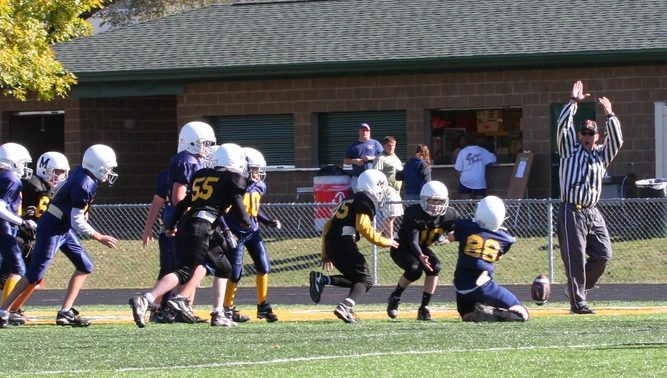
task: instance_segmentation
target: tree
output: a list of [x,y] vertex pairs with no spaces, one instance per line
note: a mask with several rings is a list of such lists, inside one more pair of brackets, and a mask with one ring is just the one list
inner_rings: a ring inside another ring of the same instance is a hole
[[216,3],[225,3],[228,1],[222,0],[118,0],[114,1],[107,1],[107,3],[113,3],[95,13],[94,16],[102,20],[102,25],[113,29],[174,14]]
[[0,0],[0,91],[6,96],[12,96],[24,102],[29,94],[35,94],[39,100],[50,100],[56,97],[66,97],[72,85],[76,83],[76,77],[64,68],[54,55],[52,44],[91,34],[92,28],[81,16],[86,13],[102,7],[104,2],[100,0]]

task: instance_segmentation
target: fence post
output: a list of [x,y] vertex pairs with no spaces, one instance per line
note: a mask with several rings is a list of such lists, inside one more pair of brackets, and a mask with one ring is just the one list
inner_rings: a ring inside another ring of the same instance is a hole
[[[377,247],[375,244],[371,243],[372,250],[371,254],[372,266],[372,270],[373,284],[377,286],[378,280],[378,270],[377,251]],[[373,220],[373,228],[377,230],[377,215],[376,215]]]
[[548,262],[547,260],[548,268],[548,273],[550,278],[550,282],[554,284],[554,248],[553,237],[554,233],[553,214],[553,200],[549,199],[547,203],[547,215],[548,237]]

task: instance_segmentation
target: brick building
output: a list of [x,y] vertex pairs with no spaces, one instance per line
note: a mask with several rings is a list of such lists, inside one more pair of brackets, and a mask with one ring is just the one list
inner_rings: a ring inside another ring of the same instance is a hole
[[[57,56],[80,80],[69,98],[50,102],[26,101],[0,98],[1,140],[26,144],[35,158],[48,149],[62,150],[74,164],[89,144],[108,143],[118,152],[120,178],[115,188],[100,190],[98,203],[149,202],[155,177],[175,151],[179,126],[191,120],[205,120],[215,127],[219,141],[255,147],[263,151],[270,165],[268,202],[294,201],[297,187],[309,186],[320,165],[341,163],[346,145],[357,138],[357,123],[370,122],[374,138],[396,135],[399,157],[405,162],[417,143],[429,143],[435,162],[434,176],[455,191],[458,181],[449,158],[460,134],[472,134],[498,155],[501,163],[487,170],[490,192],[502,195],[506,192],[514,158],[521,149],[533,151],[535,159],[528,183],[529,196],[538,198],[555,196],[558,160],[554,158],[554,118],[576,80],[582,80],[593,97],[608,96],[624,126],[625,144],[609,171],[618,176],[655,177],[665,152],[656,139],[666,120],[660,116],[667,96],[667,32],[662,17],[664,3],[657,1],[592,3],[572,1],[487,1],[483,2],[423,0],[277,1],[237,1],[227,5],[216,5],[56,45]],[[600,108],[592,102],[581,106],[580,113],[604,123]]]

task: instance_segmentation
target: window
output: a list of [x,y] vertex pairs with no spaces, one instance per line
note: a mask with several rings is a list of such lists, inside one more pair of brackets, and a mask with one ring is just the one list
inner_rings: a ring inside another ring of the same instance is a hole
[[505,108],[501,109],[436,110],[431,110],[431,156],[434,164],[454,164],[456,155],[460,149],[465,146],[466,138],[476,141],[481,146],[486,148],[497,155],[499,163],[513,162],[518,154],[522,149],[522,139],[521,124],[522,110],[517,108]]

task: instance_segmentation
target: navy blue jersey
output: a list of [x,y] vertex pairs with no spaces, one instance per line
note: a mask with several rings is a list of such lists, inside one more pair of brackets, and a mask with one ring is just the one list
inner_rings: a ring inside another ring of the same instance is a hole
[[257,231],[259,227],[258,217],[262,217],[266,219],[260,211],[260,205],[261,199],[266,192],[267,188],[265,183],[262,180],[257,182],[251,182],[246,189],[243,199],[243,202],[246,210],[250,217],[251,222],[249,227],[244,227],[240,224],[240,220],[228,213],[224,217],[225,222],[232,231],[236,233],[242,233],[244,234]]
[[[154,195],[162,198],[165,202],[162,212],[162,220],[164,223],[167,216],[171,216],[171,211],[173,209],[169,206],[170,202],[170,198],[171,188],[169,185],[169,170],[162,170],[158,175],[156,179],[155,187],[154,191]],[[169,211],[166,209],[169,208]]]
[[421,254],[423,249],[432,245],[441,237],[452,230],[454,223],[459,216],[457,211],[453,207],[448,207],[444,215],[438,216],[431,216],[423,210],[420,204],[414,204],[406,208],[403,218],[403,222],[398,231],[400,250],[413,253],[417,257]]
[[22,201],[21,206],[22,210],[22,214],[26,214],[29,208],[34,208],[34,215],[31,219],[35,220],[41,216],[47,209],[50,202],[50,189],[47,183],[41,178],[38,176],[34,175],[29,179],[25,179],[21,180],[23,185],[22,194]]
[[168,187],[170,191],[174,183],[178,183],[184,185],[188,185],[194,173],[203,167],[201,160],[197,157],[186,151],[182,151],[171,158],[169,164],[168,173]]
[[495,269],[495,264],[510,248],[516,239],[503,230],[492,231],[481,228],[478,224],[473,221],[465,219],[455,221],[454,228],[455,240],[459,241],[459,247],[458,258],[454,278],[454,283],[457,290],[468,290],[477,287],[476,281],[485,270],[491,278]]
[[69,228],[71,224],[71,212],[72,208],[84,209],[86,212],[92,203],[97,189],[98,184],[93,175],[80,166],[71,171],[67,179],[58,189],[51,200],[51,204],[59,209],[62,213],[62,217],[60,220],[61,225]]
[[[0,171],[0,198],[6,203],[8,210],[15,214],[20,215],[19,209],[21,202],[21,197],[22,185],[21,180],[17,178],[13,172],[2,170],[4,171]],[[10,228],[12,227],[9,222],[0,219],[0,229],[3,234],[11,234]]]

